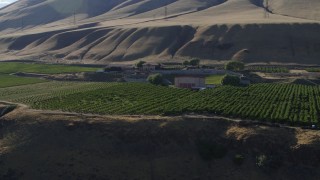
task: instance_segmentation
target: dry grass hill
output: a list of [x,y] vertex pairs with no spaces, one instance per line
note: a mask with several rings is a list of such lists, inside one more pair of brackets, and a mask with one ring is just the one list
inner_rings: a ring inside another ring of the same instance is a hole
[[176,59],[180,60],[195,57],[207,60],[228,60],[234,58],[239,58],[247,62],[272,62],[310,64],[319,64],[320,50],[320,0],[269,0],[267,5],[267,0],[110,0],[106,1],[96,0],[20,0],[13,4],[0,9],[0,46],[1,60],[21,59],[46,60],[50,61],[92,63],[127,62],[142,59],[157,61]]

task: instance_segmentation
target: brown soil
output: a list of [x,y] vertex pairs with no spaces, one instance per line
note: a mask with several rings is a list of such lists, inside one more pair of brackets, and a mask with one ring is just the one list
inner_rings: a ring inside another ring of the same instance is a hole
[[[320,132],[295,128],[285,128],[265,126],[241,121],[238,122],[200,116],[163,117],[159,116],[108,116],[88,115],[31,110],[26,107],[20,107],[0,119],[0,179],[184,179],[253,179],[320,179]],[[233,160],[236,153],[245,156],[242,165],[235,164]],[[267,156],[262,167],[257,166],[256,158],[263,155]]]

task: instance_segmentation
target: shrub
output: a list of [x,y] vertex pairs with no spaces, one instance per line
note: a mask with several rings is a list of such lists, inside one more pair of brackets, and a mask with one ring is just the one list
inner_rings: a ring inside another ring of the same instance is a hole
[[237,76],[229,75],[225,75],[227,76],[223,76],[225,77],[223,78],[221,83],[224,85],[229,85],[238,86],[240,83],[240,78]]
[[261,168],[266,166],[268,161],[268,160],[267,156],[263,154],[264,155],[260,155],[256,157],[256,165]]
[[267,168],[278,169],[282,166],[283,162],[284,161],[282,156],[278,154],[268,155],[268,156],[263,154],[256,157],[256,165],[260,168]]
[[236,156],[235,154],[233,161],[236,165],[240,165],[243,164],[244,158],[244,156],[239,154],[237,154]]

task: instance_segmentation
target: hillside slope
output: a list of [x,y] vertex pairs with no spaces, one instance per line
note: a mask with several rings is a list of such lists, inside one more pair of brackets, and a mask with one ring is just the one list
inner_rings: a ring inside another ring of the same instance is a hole
[[[319,179],[320,173],[320,151],[319,132],[292,128],[271,127],[242,122],[234,122],[214,118],[196,117],[121,117],[93,116],[36,111],[24,108],[20,108],[0,118],[0,179],[123,179],[180,179],[184,180],[203,179],[231,179],[248,180],[287,179],[298,180],[302,179],[315,180]],[[236,155],[243,156],[243,161],[235,160]]]
[[69,0],[68,2],[60,0],[21,0],[0,10],[0,51],[2,60],[17,59],[28,59],[67,62],[88,63],[105,63],[117,61],[131,61],[143,58],[152,61],[163,61],[172,59],[181,60],[196,57],[208,60],[228,60],[233,58],[236,53],[245,51],[250,53],[240,56],[247,62],[272,62],[318,64],[320,43],[319,27],[319,12],[320,2],[316,0],[303,1],[299,0],[290,1],[285,0],[269,1],[268,9],[270,12],[266,17],[265,10],[266,3],[262,0],[156,0],[113,0],[106,2],[98,0]]
[[320,1],[314,0],[269,0],[270,2],[270,10],[275,13],[289,16],[302,18],[307,19],[320,20]]

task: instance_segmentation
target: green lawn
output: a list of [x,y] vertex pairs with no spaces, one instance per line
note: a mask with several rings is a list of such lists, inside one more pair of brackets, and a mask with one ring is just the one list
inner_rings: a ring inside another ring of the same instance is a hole
[[27,63],[7,62],[2,62],[4,63],[0,63],[0,73],[5,74],[7,74],[19,72],[31,73],[50,74],[68,73],[79,72],[93,72],[101,68],[95,68],[85,67],[66,65],[61,65],[41,64]]
[[311,72],[320,72],[320,68],[307,68],[306,71]]
[[212,75],[207,77],[206,78],[206,84],[209,84],[220,85],[222,80],[225,75]]
[[46,80],[41,79],[37,78],[21,77],[14,76],[10,75],[6,75],[2,74],[4,75],[0,75],[0,88],[2,88],[16,86],[24,85],[29,84],[33,84],[37,83],[46,82]]

